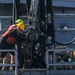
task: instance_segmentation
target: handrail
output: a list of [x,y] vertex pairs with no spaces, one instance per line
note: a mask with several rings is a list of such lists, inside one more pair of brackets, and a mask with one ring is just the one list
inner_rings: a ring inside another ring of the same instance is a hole
[[18,63],[17,65],[18,61],[17,59],[18,53],[17,55],[17,50],[13,49],[8,50],[10,49],[0,49],[0,52],[14,52],[15,54],[15,63],[13,64],[0,64],[0,66],[15,66],[15,75],[18,75]]
[[[53,66],[56,71],[55,67],[58,66],[63,65],[61,66],[66,66],[71,65],[71,66],[75,65],[75,62],[56,62],[56,59],[55,52],[61,51],[59,52],[63,51],[67,52],[65,51],[75,51],[75,49],[50,49],[46,51],[46,67],[47,75],[49,75],[49,66]],[[53,62],[49,63],[49,58],[50,52],[54,54],[51,55],[53,55],[53,59],[52,57]]]

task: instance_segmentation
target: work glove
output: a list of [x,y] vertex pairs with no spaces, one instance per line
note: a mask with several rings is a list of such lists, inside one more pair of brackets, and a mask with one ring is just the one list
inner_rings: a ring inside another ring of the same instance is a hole
[[11,25],[8,29],[8,31],[10,31],[17,28],[16,25]]

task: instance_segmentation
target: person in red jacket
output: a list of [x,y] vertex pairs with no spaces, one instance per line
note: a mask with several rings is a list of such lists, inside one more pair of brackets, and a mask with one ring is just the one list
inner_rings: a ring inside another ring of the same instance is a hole
[[[1,48],[4,49],[15,49],[15,44],[17,44],[24,40],[24,38],[20,36],[23,34],[21,34],[25,27],[24,22],[20,19],[19,19],[14,23],[16,24],[11,25],[7,30],[7,31],[3,33],[1,43]],[[11,64],[15,63],[15,56],[14,52],[8,52],[10,53],[6,52],[2,52],[1,55],[4,59],[3,60],[3,64],[5,64],[9,62],[9,59]],[[4,70],[8,67],[3,66],[2,65],[2,70]],[[13,66],[10,66],[9,70],[13,70]]]

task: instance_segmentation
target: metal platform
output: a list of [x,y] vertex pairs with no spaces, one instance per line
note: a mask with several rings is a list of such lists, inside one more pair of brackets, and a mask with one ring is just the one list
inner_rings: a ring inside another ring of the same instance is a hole
[[[18,71],[18,75],[42,75],[46,75],[46,69],[24,69],[22,74],[21,74],[22,70],[23,69],[19,69]],[[0,75],[15,75],[15,71],[14,70],[12,71],[6,70],[4,71],[0,71]]]
[[[46,69],[25,69],[23,73],[21,74],[20,74],[22,70],[21,68],[19,71],[18,69],[18,75],[48,75],[46,73]],[[75,70],[50,70],[49,73],[49,75],[75,75]],[[0,71],[0,75],[15,75],[15,72],[14,74],[15,71],[11,71],[5,70],[7,71]]]

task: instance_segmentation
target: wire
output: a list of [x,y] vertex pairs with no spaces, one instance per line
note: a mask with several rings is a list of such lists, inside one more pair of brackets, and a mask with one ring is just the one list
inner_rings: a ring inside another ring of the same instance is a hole
[[67,45],[72,44],[75,40],[75,36],[72,40],[66,43],[61,43],[57,41],[53,40],[55,43],[62,45]]
[[[64,43],[59,42],[55,40],[53,40],[53,42],[58,44],[61,45],[68,45],[72,44],[75,40],[75,36],[71,41]],[[48,44],[45,45],[48,46],[53,45],[50,43]]]
[[54,40],[55,43],[62,45],[68,45],[72,44],[75,40],[75,38],[70,41],[66,43],[61,43],[57,41]]

